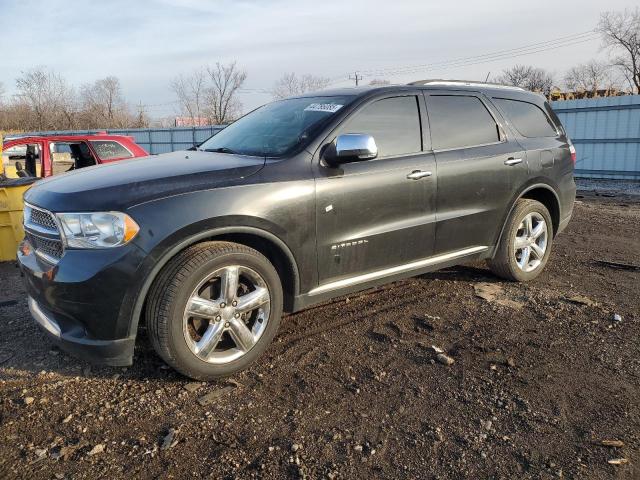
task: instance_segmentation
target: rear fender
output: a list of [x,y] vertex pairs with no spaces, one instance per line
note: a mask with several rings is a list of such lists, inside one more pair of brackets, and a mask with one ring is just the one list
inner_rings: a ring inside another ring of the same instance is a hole
[[[513,197],[508,208],[503,216],[500,231],[493,245],[490,255],[491,259],[494,255],[495,251],[501,240],[506,224],[506,222],[515,207],[517,200],[524,197],[526,193],[539,188],[543,188],[551,192],[555,198],[559,210],[560,208],[560,199],[557,190],[557,185],[554,187],[548,179],[544,179],[544,183],[541,183],[541,179],[537,178],[538,179],[533,179],[522,187]],[[557,233],[554,229],[554,236]]]

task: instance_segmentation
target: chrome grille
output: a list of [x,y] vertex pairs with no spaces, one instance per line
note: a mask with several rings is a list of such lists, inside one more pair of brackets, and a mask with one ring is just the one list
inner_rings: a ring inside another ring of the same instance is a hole
[[24,220],[25,235],[37,255],[52,264],[56,264],[64,254],[64,248],[60,232],[54,216],[51,212],[25,203]]
[[44,227],[50,230],[54,230],[57,232],[58,229],[55,221],[52,215],[48,212],[39,209],[31,208],[30,211],[29,220],[25,219],[27,222]]
[[48,239],[34,235],[27,231],[26,236],[35,251],[43,256],[48,260],[55,260],[56,262],[63,256],[63,249],[62,242],[59,240]]

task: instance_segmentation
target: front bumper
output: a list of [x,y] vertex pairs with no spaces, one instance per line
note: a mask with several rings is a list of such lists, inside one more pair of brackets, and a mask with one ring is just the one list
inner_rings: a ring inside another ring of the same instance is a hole
[[131,332],[131,299],[137,290],[137,273],[144,258],[142,250],[132,244],[112,249],[94,250],[68,250],[56,265],[52,265],[37,256],[25,239],[19,248],[17,257],[27,291],[29,307],[32,315],[40,326],[57,345],[74,355],[92,362],[116,366],[126,366],[132,363],[136,331]]
[[75,356],[93,363],[97,363],[112,366],[128,366],[132,364],[135,339],[129,338],[114,340],[97,340],[88,338],[78,329],[70,331],[64,331],[51,313],[46,311],[32,298],[28,296],[28,303],[31,314],[40,327],[46,332],[51,340],[62,349]]

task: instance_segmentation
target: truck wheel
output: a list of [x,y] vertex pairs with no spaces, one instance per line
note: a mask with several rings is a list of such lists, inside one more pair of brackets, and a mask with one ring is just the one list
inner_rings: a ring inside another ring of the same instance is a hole
[[551,249],[553,238],[553,226],[550,214],[545,206],[538,201],[527,199],[519,199],[516,204],[508,219],[494,257],[488,261],[488,265],[494,274],[505,279],[519,282],[532,280],[540,274],[546,265]]
[[172,367],[186,376],[199,380],[210,380],[226,377],[246,368],[268,347],[277,332],[282,314],[283,295],[280,279],[274,267],[265,257],[255,250],[246,246],[229,242],[211,241],[198,244],[188,248],[169,261],[151,287],[145,311],[149,334],[156,352]]

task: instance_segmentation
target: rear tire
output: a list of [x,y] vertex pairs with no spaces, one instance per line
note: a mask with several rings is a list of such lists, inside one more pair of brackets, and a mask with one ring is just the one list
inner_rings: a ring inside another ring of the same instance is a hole
[[505,225],[501,239],[493,258],[487,261],[489,267],[494,274],[507,280],[520,282],[532,280],[542,272],[548,260],[551,250],[553,239],[553,224],[548,210],[542,203],[529,199],[518,199]]
[[186,376],[198,380],[212,380],[226,377],[247,368],[265,351],[277,332],[282,314],[283,295],[280,279],[273,265],[260,252],[243,245],[229,242],[211,241],[194,245],[181,252],[168,262],[151,287],[145,311],[149,334],[154,348],[161,358],[176,370]]

